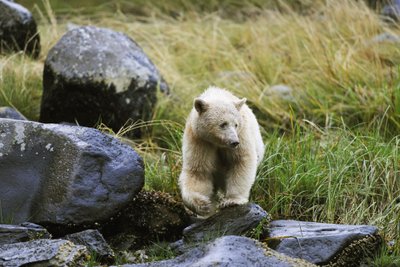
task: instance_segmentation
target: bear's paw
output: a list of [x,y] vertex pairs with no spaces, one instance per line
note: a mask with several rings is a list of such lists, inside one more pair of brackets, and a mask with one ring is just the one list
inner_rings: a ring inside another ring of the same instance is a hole
[[231,206],[247,204],[246,203],[249,201],[245,198],[226,198],[222,200],[219,205],[219,208],[223,208]]
[[204,197],[205,198],[194,198],[192,201],[192,202],[197,214],[202,215],[208,215],[214,211],[215,209],[214,205],[212,203],[209,199]]

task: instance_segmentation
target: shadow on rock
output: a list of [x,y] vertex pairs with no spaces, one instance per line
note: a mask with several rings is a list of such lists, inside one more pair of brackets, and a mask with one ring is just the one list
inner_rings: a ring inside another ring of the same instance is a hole
[[166,193],[155,191],[141,191],[124,210],[112,219],[110,223],[101,230],[105,237],[114,248],[118,250],[132,250],[137,249],[152,242],[165,241],[174,241],[181,237],[183,229],[190,224],[191,220],[182,203],[178,202],[170,195]]

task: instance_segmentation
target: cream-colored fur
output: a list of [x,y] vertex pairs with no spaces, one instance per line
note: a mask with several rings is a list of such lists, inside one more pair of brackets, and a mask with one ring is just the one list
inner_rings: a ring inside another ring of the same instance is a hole
[[[186,206],[200,215],[208,216],[215,212],[216,208],[237,204],[243,204],[248,202],[250,190],[255,180],[257,167],[264,155],[264,147],[258,123],[252,111],[245,103],[246,99],[239,99],[228,91],[215,87],[210,87],[194,101],[194,105],[186,123],[183,139],[183,165],[179,180],[179,184],[183,200]],[[222,199],[218,199],[217,195],[222,193]]]

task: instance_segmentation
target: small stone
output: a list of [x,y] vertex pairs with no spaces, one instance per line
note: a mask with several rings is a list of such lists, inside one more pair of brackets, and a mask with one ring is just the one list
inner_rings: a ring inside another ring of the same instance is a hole
[[95,253],[96,256],[99,257],[100,261],[109,263],[114,262],[115,258],[114,252],[111,248],[107,243],[104,238],[98,230],[89,229],[81,232],[71,234],[64,237],[66,239],[72,242],[77,245],[83,245],[87,247],[90,252]]
[[279,98],[283,100],[294,100],[292,93],[292,88],[286,85],[278,84],[279,85],[274,85],[264,90],[264,95],[270,97],[275,97]]
[[376,36],[371,40],[371,43],[385,43],[383,42],[390,43],[395,43],[399,44],[400,42],[400,37],[397,35],[389,33],[385,32],[387,33],[383,33]]
[[27,120],[27,118],[20,113],[20,112],[13,108],[9,107],[0,107],[0,118],[5,118],[19,120]]
[[19,225],[0,224],[0,245],[9,244],[28,241],[36,239],[47,239],[52,237],[47,230],[41,226],[31,223],[23,223]]

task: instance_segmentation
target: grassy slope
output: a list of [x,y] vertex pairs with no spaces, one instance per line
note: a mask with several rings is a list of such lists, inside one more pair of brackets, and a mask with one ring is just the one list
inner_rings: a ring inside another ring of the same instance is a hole
[[[202,8],[188,2],[182,12],[174,13],[175,18],[166,15],[177,8],[145,6],[142,11],[146,16],[130,16],[121,11],[110,14],[99,12],[88,16],[77,15],[56,19],[50,8],[34,9],[39,19],[42,42],[42,55],[38,62],[19,55],[0,57],[0,105],[13,105],[29,118],[37,120],[40,101],[42,68],[46,53],[65,31],[67,21],[79,24],[93,24],[114,29],[128,34],[140,44],[162,73],[170,85],[172,93],[169,97],[161,96],[154,117],[152,133],[146,140],[135,141],[134,145],[142,153],[146,163],[146,187],[163,190],[179,195],[176,182],[180,169],[180,144],[184,121],[191,107],[192,99],[210,84],[229,88],[237,94],[248,98],[263,128],[267,147],[265,159],[259,169],[257,181],[253,189],[252,198],[277,218],[294,218],[337,223],[372,224],[378,225],[388,240],[398,240],[394,256],[400,253],[400,211],[399,136],[400,123],[399,56],[400,45],[393,43],[375,43],[370,40],[382,32],[399,33],[398,29],[384,24],[377,15],[363,4],[355,1],[332,0],[300,14],[283,5],[279,5],[281,12],[250,8],[238,15],[228,8],[226,12],[211,8]],[[268,93],[269,87],[276,84],[286,84],[293,88],[293,101],[282,100]]]

